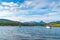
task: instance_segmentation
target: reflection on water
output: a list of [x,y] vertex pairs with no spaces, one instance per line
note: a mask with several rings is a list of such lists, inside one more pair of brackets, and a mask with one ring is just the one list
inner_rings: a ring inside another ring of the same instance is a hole
[[23,27],[25,26],[20,27],[16,26],[18,27],[9,27],[5,26],[7,27],[0,27],[0,40],[60,40],[60,28],[56,28],[48,29],[43,27],[39,27],[35,26],[36,27],[32,27],[28,26],[30,27],[27,26]]

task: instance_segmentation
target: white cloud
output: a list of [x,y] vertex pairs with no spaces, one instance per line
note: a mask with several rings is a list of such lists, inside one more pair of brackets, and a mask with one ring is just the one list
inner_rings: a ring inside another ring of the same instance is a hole
[[5,2],[0,3],[3,5],[9,5],[11,3]]
[[43,15],[42,19],[46,22],[58,21],[57,20],[59,21],[60,19],[60,12],[53,12]]
[[0,4],[4,5],[13,7],[11,6],[17,6],[19,5],[13,2],[3,2]]
[[33,10],[38,9],[39,9],[49,5],[49,2],[46,2],[49,0],[42,1],[44,0],[33,0],[29,1],[26,1],[20,5],[20,8],[23,9],[23,8],[26,9],[30,9],[28,8],[33,9],[35,9]]
[[52,11],[60,11],[60,2],[56,2],[52,1],[54,2],[50,3],[49,7],[50,7]]
[[0,6],[0,9],[3,9],[3,6]]
[[[60,5],[60,3],[52,2],[52,3],[47,2],[48,0],[45,1],[44,0],[32,0],[32,1],[25,1],[25,2],[19,5],[17,3],[10,2],[9,4],[8,2],[2,2],[2,4],[0,5],[0,16],[1,18],[10,19],[10,20],[21,21],[21,22],[26,22],[26,21],[40,21],[42,20],[48,22],[48,21],[50,22],[50,21],[54,21],[55,20],[56,21],[56,20],[60,20],[59,17],[60,17],[59,15],[60,15],[60,9],[58,7]],[[49,8],[46,9],[41,9],[42,8],[48,6]],[[43,16],[41,12],[45,12],[45,13],[43,13]],[[51,10],[52,12],[47,12]],[[39,12],[39,14],[37,14],[37,12]],[[32,13],[32,15],[30,15]],[[49,16],[47,16],[48,14]],[[35,13],[32,12],[35,12]],[[36,15],[35,14],[36,13]],[[18,7],[19,6],[19,7]],[[46,13],[46,14],[45,14]],[[40,15],[41,14],[41,15]]]
[[6,2],[1,2],[0,9],[1,10],[8,10],[6,9],[11,10],[13,10],[14,8],[14,10],[18,8],[18,4],[13,2],[8,2],[10,3]]
[[0,18],[2,16],[6,16],[10,14],[10,12],[8,11],[0,11]]

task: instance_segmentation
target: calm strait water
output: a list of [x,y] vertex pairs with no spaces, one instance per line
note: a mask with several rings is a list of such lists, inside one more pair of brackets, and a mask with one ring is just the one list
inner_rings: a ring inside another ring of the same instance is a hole
[[9,26],[3,26],[5,27],[0,26],[0,40],[60,40],[60,28],[56,28],[48,29],[44,27],[34,26],[24,26],[20,27],[16,26],[17,27],[11,26],[7,27]]

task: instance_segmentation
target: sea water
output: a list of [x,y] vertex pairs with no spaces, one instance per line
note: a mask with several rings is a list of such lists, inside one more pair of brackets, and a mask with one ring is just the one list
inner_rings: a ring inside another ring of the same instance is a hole
[[0,40],[60,40],[60,28],[56,28],[56,27],[49,29],[44,27],[38,26],[20,26],[22,27],[16,26],[0,26]]

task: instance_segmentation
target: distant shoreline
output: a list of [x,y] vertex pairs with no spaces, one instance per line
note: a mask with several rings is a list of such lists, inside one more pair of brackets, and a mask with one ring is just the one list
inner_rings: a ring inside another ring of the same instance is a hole
[[[47,27],[45,26],[0,26],[1,27]],[[60,26],[55,26],[56,28],[60,27]],[[52,28],[54,27],[53,25]]]

